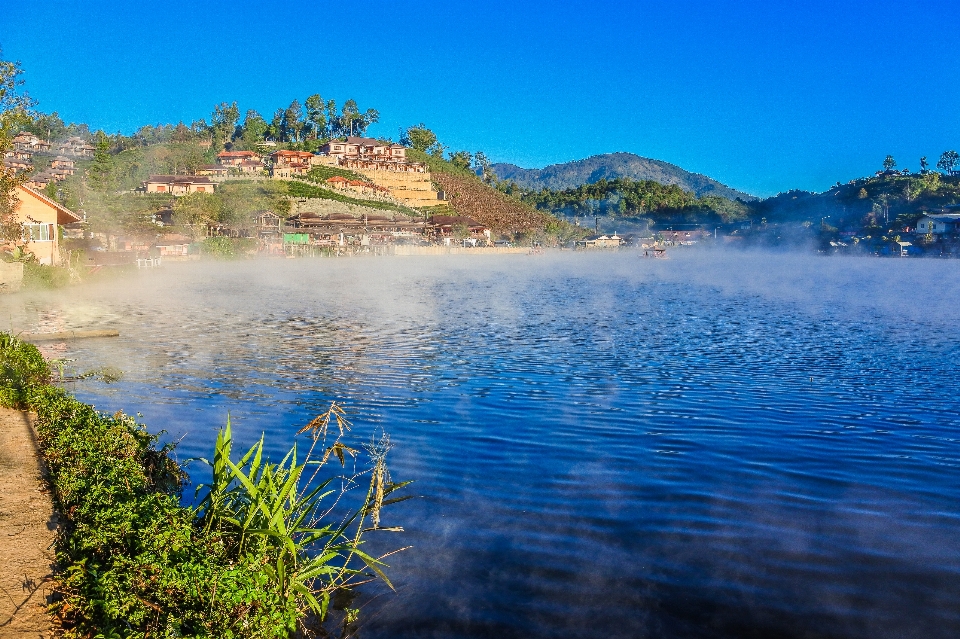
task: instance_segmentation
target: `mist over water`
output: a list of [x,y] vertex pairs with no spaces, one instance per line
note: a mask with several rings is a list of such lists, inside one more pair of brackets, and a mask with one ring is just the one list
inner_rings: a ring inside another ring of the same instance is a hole
[[529,256],[295,260],[171,265],[112,284],[80,287],[63,293],[3,298],[3,322],[16,331],[118,328],[122,337],[47,346],[52,356],[76,359],[80,370],[113,365],[126,373],[119,384],[81,381],[74,391],[103,410],[140,411],[150,428],[180,440],[179,457],[207,456],[229,410],[240,444],[251,445],[265,430],[272,455],[285,453],[296,430],[335,399],[346,402],[360,442],[382,425],[396,443],[390,466],[395,480],[415,479],[415,499],[388,510],[383,524],[405,526],[404,535],[380,537],[376,547],[415,546],[389,560],[398,593],[366,589],[364,637],[956,637],[960,632],[960,429],[956,397],[960,379],[960,270],[954,261],[817,258],[813,256],[676,251],[668,261],[643,260],[630,253]]

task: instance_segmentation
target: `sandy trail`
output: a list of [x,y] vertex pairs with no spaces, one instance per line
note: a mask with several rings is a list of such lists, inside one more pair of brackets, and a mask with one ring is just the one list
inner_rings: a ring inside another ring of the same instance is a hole
[[28,414],[0,407],[0,639],[53,636],[51,621],[45,610],[50,591],[54,554],[52,548],[56,520],[49,495],[45,491],[39,468],[34,432]]

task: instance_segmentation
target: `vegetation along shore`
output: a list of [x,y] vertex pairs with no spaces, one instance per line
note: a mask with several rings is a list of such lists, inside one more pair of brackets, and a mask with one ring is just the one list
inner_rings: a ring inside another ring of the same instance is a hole
[[[347,636],[355,630],[360,612],[351,606],[353,587],[375,578],[390,584],[383,561],[362,550],[369,534],[400,529],[381,527],[381,509],[401,499],[392,494],[406,484],[390,482],[385,461],[390,439],[384,435],[363,450],[347,445],[351,424],[337,403],[302,429],[308,451],[293,449],[279,464],[263,458],[263,440],[240,456],[234,454],[229,419],[220,433],[210,461],[210,483],[198,486],[195,506],[180,501],[188,480],[183,466],[174,459],[172,445],[163,445],[130,415],[103,415],[57,386],[57,377],[35,346],[6,334],[0,334],[0,405],[33,414],[37,449],[46,470],[44,478],[52,498],[56,521],[54,571],[30,576],[24,600],[36,607],[31,597],[36,591],[49,595],[50,612],[63,637],[134,637],[179,636],[236,637]],[[23,463],[34,463],[33,455],[21,456]],[[20,576],[3,574],[3,583]],[[33,482],[36,473],[19,481]],[[42,555],[34,563],[50,560]]]

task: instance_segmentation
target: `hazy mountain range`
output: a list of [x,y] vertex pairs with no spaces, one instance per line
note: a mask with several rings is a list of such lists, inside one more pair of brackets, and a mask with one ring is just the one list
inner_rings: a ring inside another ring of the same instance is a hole
[[509,163],[496,163],[491,166],[500,179],[514,182],[524,188],[535,190],[546,188],[553,190],[563,190],[598,181],[604,177],[609,180],[620,177],[642,180],[650,180],[665,184],[675,184],[686,190],[694,192],[697,196],[712,195],[732,199],[755,200],[754,196],[731,188],[709,177],[689,172],[673,164],[667,162],[641,157],[631,153],[621,152],[594,156],[581,160],[547,166],[542,169],[525,169]]

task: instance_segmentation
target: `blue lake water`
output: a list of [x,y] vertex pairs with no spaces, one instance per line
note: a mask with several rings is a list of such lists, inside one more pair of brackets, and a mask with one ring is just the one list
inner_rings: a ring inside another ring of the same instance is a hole
[[126,372],[121,383],[80,382],[74,391],[103,410],[140,412],[148,426],[180,440],[179,457],[206,456],[229,410],[238,439],[249,446],[265,431],[272,455],[284,453],[298,429],[335,399],[345,402],[360,443],[382,426],[396,443],[389,462],[394,480],[414,479],[413,499],[386,511],[383,524],[403,526],[407,532],[374,542],[376,547],[413,546],[388,560],[397,591],[369,587],[364,593],[364,637],[644,637],[927,638],[960,636],[960,262],[679,251],[666,261],[640,259],[635,253],[481,257],[347,259],[172,265],[116,283],[2,300],[12,330],[118,327],[122,337],[46,346],[50,355],[75,359],[80,370],[108,364]]

